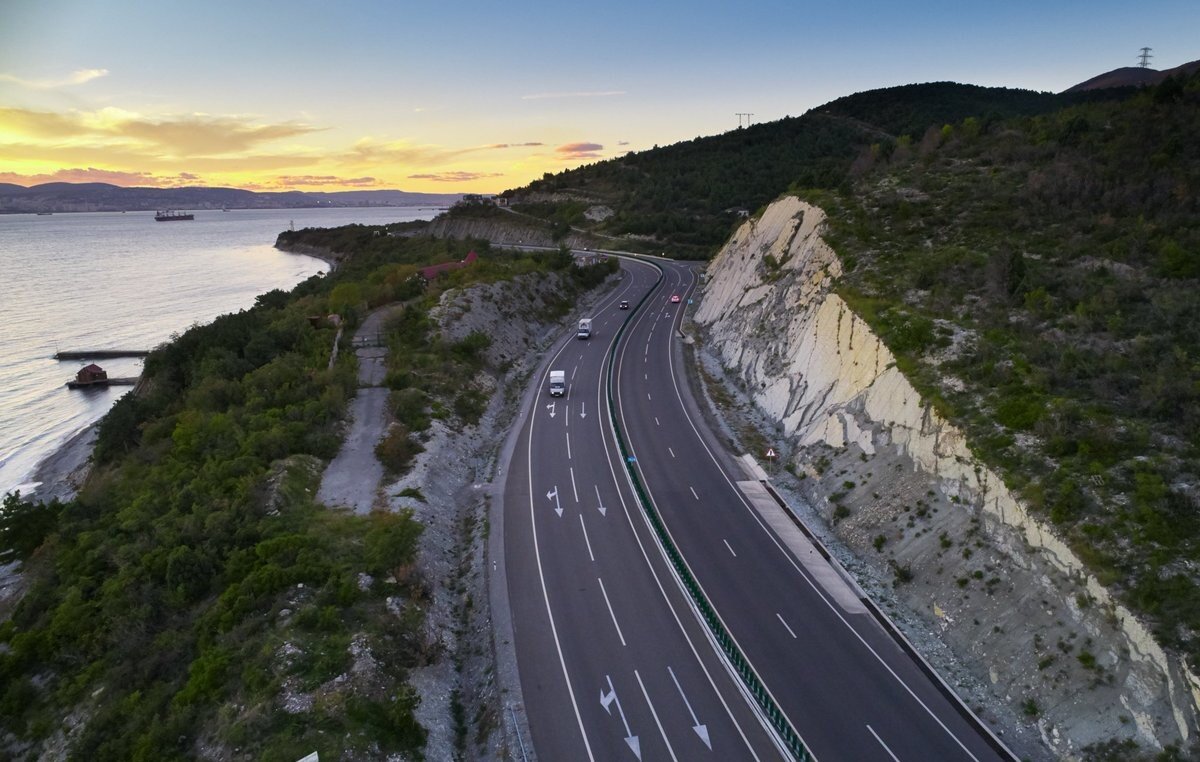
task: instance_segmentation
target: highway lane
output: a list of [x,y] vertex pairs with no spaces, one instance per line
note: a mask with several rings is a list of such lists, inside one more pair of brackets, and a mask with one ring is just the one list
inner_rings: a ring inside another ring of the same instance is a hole
[[[504,539],[507,581],[522,692],[537,754],[542,759],[769,760],[784,757],[775,739],[746,699],[743,688],[716,652],[648,530],[611,437],[602,382],[607,355],[619,323],[631,313],[615,308],[620,298],[635,302],[655,284],[659,272],[643,264],[627,263],[622,285],[602,301],[593,313],[596,335],[587,342],[565,337],[552,351],[518,437],[504,487]],[[567,372],[569,392],[565,398],[549,398],[544,375],[552,368]]]
[[[662,519],[700,585],[781,709],[818,759],[891,760],[1004,760],[856,600],[852,592],[826,571],[819,557],[800,539],[769,528],[770,506],[759,507],[736,483],[749,480],[712,443],[682,378],[676,330],[696,281],[693,266],[664,263],[664,280],[619,347],[616,390],[619,419],[628,436],[638,470]],[[684,303],[672,306],[667,297],[678,292]]]

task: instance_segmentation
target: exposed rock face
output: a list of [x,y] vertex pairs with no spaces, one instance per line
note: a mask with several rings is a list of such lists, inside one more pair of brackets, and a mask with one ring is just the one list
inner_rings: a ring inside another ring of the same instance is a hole
[[573,232],[559,239],[555,239],[549,226],[539,221],[513,214],[506,214],[493,217],[476,219],[468,218],[452,218],[445,215],[439,216],[422,229],[404,235],[427,235],[440,238],[471,239],[483,239],[500,246],[525,245],[552,247],[566,245],[572,248],[583,248],[597,245],[594,237]]
[[779,428],[794,467],[814,478],[805,480],[821,511],[834,520],[836,534],[861,558],[872,577],[888,577],[897,567],[911,571],[913,581],[895,587],[899,601],[940,631],[965,670],[992,688],[993,697],[1033,722],[1056,755],[1072,756],[1089,743],[1128,737],[1148,748],[1191,743],[1196,736],[1200,682],[1086,570],[1074,552],[1022,506],[998,476],[975,459],[962,433],[926,404],[895,365],[893,354],[830,288],[843,271],[836,255],[821,238],[824,213],[790,196],[771,205],[760,219],[746,222],[710,264],[696,322],[706,328],[706,346]]

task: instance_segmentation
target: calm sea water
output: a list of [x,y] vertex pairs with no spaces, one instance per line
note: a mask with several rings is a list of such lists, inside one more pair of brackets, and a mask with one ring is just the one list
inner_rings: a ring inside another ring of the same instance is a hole
[[[278,233],[290,227],[331,227],[355,222],[369,224],[433,218],[440,210],[429,208],[334,209],[198,211],[194,221],[159,223],[150,212],[31,215],[0,215],[0,495],[18,488],[28,493],[36,466],[70,437],[101,417],[129,387],[69,391],[64,384],[85,361],[54,361],[57,350],[120,348],[149,349],[191,326],[252,305],[257,295],[276,288],[287,289],[329,267],[321,260],[278,251],[272,247]],[[111,376],[133,376],[141,372],[139,359],[97,360]]]

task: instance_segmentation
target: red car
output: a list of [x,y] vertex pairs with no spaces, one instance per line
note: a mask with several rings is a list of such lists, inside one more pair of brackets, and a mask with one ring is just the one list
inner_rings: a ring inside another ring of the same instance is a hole
[[670,297],[670,302],[673,303],[680,303],[681,299],[680,295],[675,294]]

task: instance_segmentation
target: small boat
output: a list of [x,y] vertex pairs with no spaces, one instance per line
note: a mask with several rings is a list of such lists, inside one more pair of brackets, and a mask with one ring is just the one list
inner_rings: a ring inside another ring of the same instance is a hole
[[159,221],[181,221],[194,220],[194,215],[190,213],[174,211],[175,210],[157,210],[154,220]]

